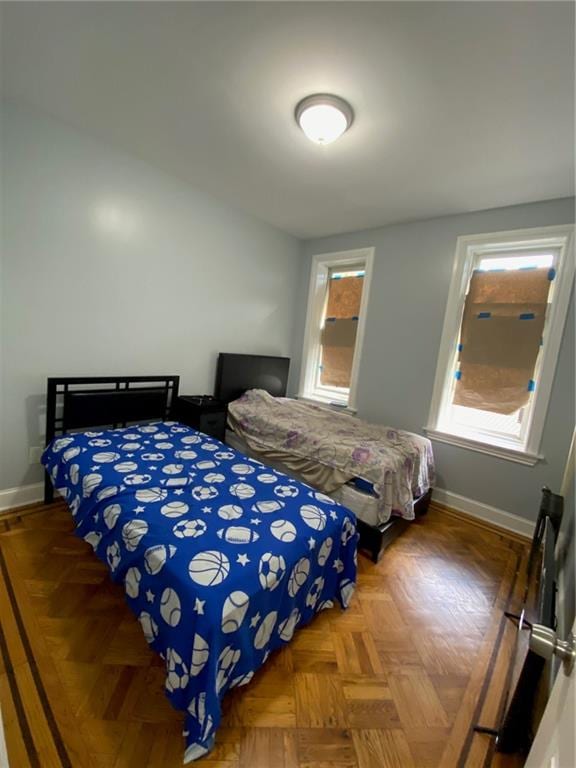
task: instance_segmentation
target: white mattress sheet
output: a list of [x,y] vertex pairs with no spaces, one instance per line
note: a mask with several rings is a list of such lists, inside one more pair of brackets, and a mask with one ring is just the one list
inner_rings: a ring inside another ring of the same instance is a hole
[[[332,498],[342,504],[353,512],[357,518],[369,525],[374,526],[379,525],[378,501],[375,497],[348,485],[344,485],[331,494]],[[253,458],[262,459],[251,452],[246,442],[232,430],[226,429],[225,442],[235,449]],[[288,469],[282,462],[274,461],[265,461],[266,464],[302,482],[302,479]]]

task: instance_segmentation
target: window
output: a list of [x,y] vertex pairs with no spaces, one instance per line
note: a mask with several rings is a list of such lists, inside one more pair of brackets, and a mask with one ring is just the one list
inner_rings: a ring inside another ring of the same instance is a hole
[[573,226],[563,226],[459,238],[453,275],[446,312],[427,432],[431,438],[532,465],[540,458],[538,452],[574,275],[574,265],[572,249]]
[[355,390],[362,347],[373,256],[373,248],[315,256],[312,263],[302,369],[299,396],[355,410]]

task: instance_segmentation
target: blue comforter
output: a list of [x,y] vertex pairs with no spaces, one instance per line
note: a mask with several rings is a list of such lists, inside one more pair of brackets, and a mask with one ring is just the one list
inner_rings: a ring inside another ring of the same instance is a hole
[[45,451],[42,460],[56,488],[64,495],[74,517],[77,535],[86,540],[109,568],[113,579],[124,584],[128,603],[139,620],[148,643],[166,660],[166,692],[173,706],[185,711],[186,762],[210,751],[221,716],[220,702],[227,689],[247,683],[273,650],[290,641],[296,629],[310,621],[318,611],[332,606],[335,599],[346,608],[355,587],[357,534],[353,514],[324,495],[192,429],[176,423],[166,422],[136,427],[65,435],[54,439]]

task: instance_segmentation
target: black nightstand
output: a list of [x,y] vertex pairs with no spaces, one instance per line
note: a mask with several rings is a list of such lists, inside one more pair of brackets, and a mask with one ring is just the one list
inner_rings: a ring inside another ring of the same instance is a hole
[[227,404],[207,396],[179,396],[174,406],[173,415],[175,419],[183,424],[194,428],[219,440],[224,441],[227,417]]

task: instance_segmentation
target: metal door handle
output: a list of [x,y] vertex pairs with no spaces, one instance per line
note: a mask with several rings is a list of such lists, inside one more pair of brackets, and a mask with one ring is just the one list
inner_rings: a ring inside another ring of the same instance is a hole
[[531,629],[529,645],[531,651],[548,660],[555,656],[561,659],[564,671],[566,675],[570,675],[574,667],[576,660],[576,640],[571,632],[566,641],[558,639],[557,634],[553,629],[539,624],[534,624]]

